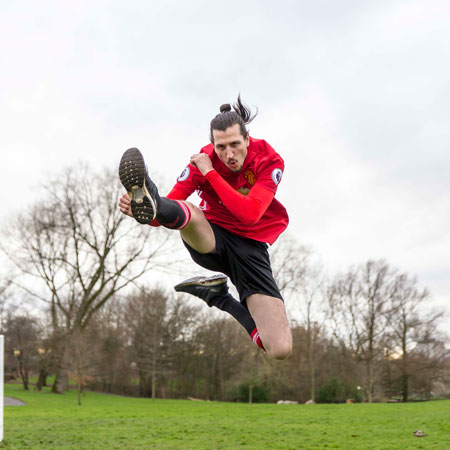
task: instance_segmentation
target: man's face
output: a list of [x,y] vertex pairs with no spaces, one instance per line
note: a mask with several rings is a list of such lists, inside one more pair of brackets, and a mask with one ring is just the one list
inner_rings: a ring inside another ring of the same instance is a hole
[[239,172],[241,169],[247,155],[247,150],[249,143],[249,138],[248,133],[246,139],[242,136],[239,124],[235,124],[225,130],[226,131],[213,130],[214,148],[217,155],[230,171],[235,172]]

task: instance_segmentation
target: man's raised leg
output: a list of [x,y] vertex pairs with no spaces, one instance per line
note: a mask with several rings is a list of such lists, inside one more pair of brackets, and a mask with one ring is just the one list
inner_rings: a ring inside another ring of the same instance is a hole
[[261,294],[252,294],[247,299],[247,305],[251,315],[255,322],[259,335],[268,355],[276,359],[285,359],[291,354],[292,348],[292,338],[284,304],[281,299]]
[[199,276],[188,279],[174,286],[175,291],[188,293],[202,299],[207,303],[209,307],[215,307],[229,314],[236,319],[247,332],[254,343],[264,350],[256,325],[247,308],[238,301],[228,292],[227,279],[226,275],[216,275],[209,277],[205,277]]
[[191,218],[189,222],[180,232],[182,239],[192,248],[201,254],[212,253],[216,253],[216,245],[215,236],[211,226],[204,214],[199,208],[188,202],[183,202],[190,209]]

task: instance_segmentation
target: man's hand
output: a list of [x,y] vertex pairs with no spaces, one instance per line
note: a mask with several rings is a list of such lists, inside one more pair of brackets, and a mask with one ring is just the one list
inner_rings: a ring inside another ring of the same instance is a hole
[[209,171],[213,170],[213,168],[212,163],[208,155],[204,153],[198,153],[200,154],[195,154],[191,156],[190,160],[190,164],[197,167],[200,172],[205,176]]
[[118,205],[122,213],[131,217],[133,217],[132,210],[131,212],[130,200],[127,192],[126,194],[123,194],[119,201],[119,203]]

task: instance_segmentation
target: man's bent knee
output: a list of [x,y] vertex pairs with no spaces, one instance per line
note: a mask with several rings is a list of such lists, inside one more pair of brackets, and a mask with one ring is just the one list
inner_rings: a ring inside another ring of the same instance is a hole
[[269,344],[265,347],[267,353],[270,357],[278,360],[282,360],[287,358],[291,355],[292,351],[292,343],[290,340],[286,340],[275,344]]

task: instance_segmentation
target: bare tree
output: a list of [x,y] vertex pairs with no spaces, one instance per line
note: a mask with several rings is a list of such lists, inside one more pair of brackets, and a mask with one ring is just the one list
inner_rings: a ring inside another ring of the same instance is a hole
[[10,279],[5,279],[0,282],[0,330],[4,329],[3,328],[3,324],[5,312],[7,307],[8,299],[8,292],[12,284],[12,280]]
[[106,170],[101,172],[92,170],[86,166],[77,166],[49,179],[43,188],[44,198],[15,221],[15,225],[9,227],[3,249],[23,277],[17,284],[29,293],[47,304],[54,335],[61,340],[58,350],[60,361],[54,387],[54,392],[62,392],[65,388],[58,383],[62,375],[65,347],[64,340],[74,331],[83,330],[97,311],[115,294],[153,268],[158,270],[167,265],[167,256],[174,261],[168,244],[170,235],[162,229],[157,231],[158,237],[152,239],[155,232],[153,228],[139,226],[118,211],[117,202],[121,191],[116,174]]
[[[322,329],[320,323],[322,319],[319,305],[323,302],[323,276],[321,266],[317,263],[311,263],[312,251],[299,243],[293,237],[289,236],[279,242],[272,252],[272,258],[274,275],[283,293],[287,299],[289,310],[294,318],[300,313],[301,321],[305,328],[306,333],[305,358],[300,358],[300,362],[306,359],[310,381],[310,399],[315,401],[315,373],[317,361],[316,350],[319,336]],[[298,372],[302,372],[300,366]]]
[[329,317],[335,336],[341,344],[351,348],[354,356],[365,364],[366,370],[366,384],[365,389],[368,402],[373,402],[375,375],[375,366],[377,358],[383,357],[385,333],[388,323],[389,315],[392,311],[392,301],[397,292],[396,273],[385,261],[378,261],[369,261],[365,264],[351,270],[346,274],[337,276],[328,288]]
[[[394,301],[394,307],[390,320],[390,328],[387,344],[387,364],[386,368],[390,376],[388,381],[394,388],[396,393],[400,393],[403,402],[407,402],[412,394],[421,395],[427,398],[431,395],[433,383],[442,381],[442,369],[450,352],[445,346],[445,342],[448,338],[438,331],[437,321],[443,316],[442,312],[431,309],[429,304],[431,299],[427,289],[419,289],[416,285],[416,279],[403,274],[397,277],[398,289]],[[391,394],[393,390],[391,386]]]
[[64,366],[68,368],[71,375],[76,382],[77,394],[77,402],[80,407],[81,405],[81,395],[84,390],[84,388],[87,384],[89,375],[95,373],[97,362],[97,358],[99,342],[91,335],[86,330],[76,329],[71,332],[70,340],[68,340],[66,349]]
[[18,365],[18,371],[25,391],[29,389],[29,378],[30,372],[35,366],[37,361],[39,337],[40,331],[35,320],[24,315],[18,316],[9,316],[5,324],[6,348],[6,352],[13,353]]
[[[98,345],[96,347],[97,352],[96,356],[95,369],[92,373],[94,379],[90,379],[89,385],[104,392],[124,394],[132,394],[134,390],[134,386],[131,381],[133,376],[134,371],[132,366],[133,356],[130,350],[131,337],[130,320],[126,313],[127,305],[122,298],[115,296],[95,315],[88,325],[87,329],[90,333],[89,339],[95,339]],[[95,330],[95,334],[89,330]]]
[[238,375],[238,379],[241,386],[248,386],[248,403],[253,404],[253,397],[254,389],[262,384],[264,377],[266,368],[263,365],[265,361],[264,352],[259,351],[257,347],[253,346],[246,352],[244,359],[243,357],[240,363],[240,370]]
[[319,356],[319,339],[324,329],[322,324],[323,314],[320,310],[320,306],[324,297],[323,292],[324,285],[322,269],[319,265],[310,265],[306,267],[304,280],[299,286],[299,291],[302,301],[300,309],[302,315],[306,333],[306,358],[309,371],[310,383],[310,399],[315,403],[316,395],[316,369]]
[[419,290],[416,285],[418,280],[408,277],[405,273],[396,277],[396,284],[397,284],[393,298],[393,308],[389,319],[390,327],[390,348],[394,358],[397,360],[400,371],[402,401],[407,403],[409,395],[409,381],[414,369],[416,359],[413,354],[420,349],[420,343],[424,341],[425,336],[427,341],[430,341],[430,333],[434,329],[436,322],[442,315],[442,313],[432,312],[427,311],[426,307],[430,299],[429,292],[425,289]]
[[160,289],[137,291],[128,299],[125,312],[129,328],[134,359],[138,369],[139,379],[140,395],[156,398],[157,380],[163,378],[169,366],[169,342],[170,338],[166,324],[168,319],[168,299],[166,294]]
[[281,292],[286,296],[296,293],[298,286],[304,282],[305,273],[308,266],[309,260],[311,253],[310,249],[300,244],[294,237],[288,235],[283,237],[270,249],[272,270],[275,279]]
[[[195,339],[198,347],[198,367],[197,378],[203,378],[205,381],[205,393],[207,399],[221,400],[224,398],[226,382],[235,376],[239,371],[242,358],[251,359],[251,353],[255,346],[249,339],[244,345],[242,339],[244,331],[235,321],[226,317],[224,319],[224,314],[220,314],[209,318],[197,328]],[[250,352],[245,351],[250,348]]]
[[47,377],[51,372],[53,368],[53,355],[51,349],[52,347],[47,339],[41,339],[38,350],[38,378],[35,386],[38,391],[42,391],[42,387],[47,386]]
[[[427,400],[431,399],[433,388],[435,383],[445,383],[448,385],[450,377],[448,371],[448,367],[450,359],[450,350],[448,347],[448,337],[439,332],[436,328],[434,323],[429,323],[424,328],[421,338],[417,340],[417,345],[410,357],[413,369],[410,373],[416,393]],[[446,390],[447,397],[449,392]]]

